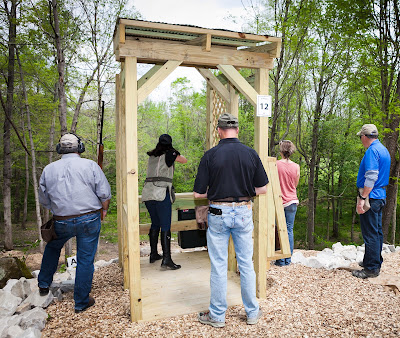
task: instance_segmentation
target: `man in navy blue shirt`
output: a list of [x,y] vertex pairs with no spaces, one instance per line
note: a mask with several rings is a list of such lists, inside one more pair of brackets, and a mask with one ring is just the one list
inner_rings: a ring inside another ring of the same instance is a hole
[[[364,270],[356,270],[352,272],[353,276],[364,279],[379,276],[381,265],[383,260],[381,254],[383,241],[382,222],[382,209],[386,203],[386,187],[389,182],[389,174],[391,161],[389,152],[378,139],[378,130],[374,124],[364,124],[358,134],[363,145],[367,149],[363,158],[360,164],[357,180],[358,195],[357,212],[360,216],[361,230],[365,245],[365,252],[362,264]],[[370,208],[365,212],[365,201],[369,197]]]
[[247,324],[256,324],[262,313],[256,298],[256,277],[252,260],[253,252],[253,244],[252,233],[253,229],[252,210],[252,198],[257,195],[266,193],[266,186],[268,179],[261,161],[255,150],[242,144],[238,139],[238,119],[231,114],[225,113],[219,118],[217,127],[219,136],[221,140],[218,145],[206,152],[201,160],[194,186],[194,197],[199,198],[208,198],[210,203],[208,217],[207,244],[211,265],[210,283],[211,289],[209,312],[203,312],[199,314],[199,322],[216,327],[224,327],[226,309],[228,245],[230,234],[233,240],[240,273],[242,299],[247,316]]

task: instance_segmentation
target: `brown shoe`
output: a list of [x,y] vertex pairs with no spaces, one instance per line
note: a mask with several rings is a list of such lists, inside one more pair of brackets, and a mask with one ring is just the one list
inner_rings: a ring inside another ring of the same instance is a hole
[[95,303],[95,299],[93,297],[89,296],[89,298],[88,305],[82,309],[75,309],[75,313],[80,313],[86,310],[90,307],[94,305]]

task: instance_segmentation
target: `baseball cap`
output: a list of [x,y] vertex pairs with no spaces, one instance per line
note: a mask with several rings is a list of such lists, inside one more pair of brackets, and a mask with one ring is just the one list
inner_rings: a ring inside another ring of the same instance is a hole
[[159,143],[165,145],[172,145],[172,137],[168,134],[162,134],[159,138]]
[[237,128],[238,126],[238,118],[228,113],[224,113],[219,117],[217,127],[224,128]]
[[59,142],[62,149],[63,148],[67,148],[76,149],[78,148],[78,144],[79,142],[77,136],[76,136],[73,134],[71,134],[67,133],[62,136]]
[[357,134],[359,136],[363,135],[372,136],[378,136],[378,132],[377,127],[373,124],[364,124],[361,129]]

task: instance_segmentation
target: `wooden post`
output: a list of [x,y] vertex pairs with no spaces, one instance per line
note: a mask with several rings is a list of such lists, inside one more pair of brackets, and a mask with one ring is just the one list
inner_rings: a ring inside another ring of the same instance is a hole
[[[260,298],[266,298],[266,272],[269,267],[269,262],[267,262],[267,222],[270,212],[268,204],[272,199],[272,191],[271,184],[267,184],[268,190],[267,195],[260,195],[255,199],[254,206],[254,262],[257,279],[257,296]],[[255,117],[254,136],[254,143],[255,149],[259,155],[266,170],[268,165],[267,161],[268,155],[268,119],[265,117]],[[256,73],[255,82],[255,89],[259,95],[268,95],[268,69],[258,69]],[[255,111],[256,114],[256,107],[254,107]]]
[[210,85],[207,84],[207,91],[206,96],[207,100],[206,107],[206,149],[208,150],[212,147],[214,146],[213,133],[213,90]]
[[119,258],[119,265],[122,269],[123,263],[123,243],[122,220],[122,191],[121,168],[121,142],[120,129],[121,131],[120,122],[120,106],[121,100],[120,75],[116,73],[115,82],[115,115],[116,137],[116,179],[117,217],[118,248]]
[[138,183],[138,158],[137,135],[137,57],[125,57],[125,106],[126,114],[125,119],[126,133],[125,137],[126,177],[126,206],[128,238],[129,266],[130,281],[129,282],[130,298],[131,320],[136,322],[142,319],[141,279],[140,264],[139,222]]
[[124,289],[129,289],[130,278],[129,271],[128,239],[128,234],[127,230],[128,222],[126,209],[127,197],[127,191],[126,187],[127,183],[126,164],[126,104],[125,99],[126,95],[125,86],[125,75],[124,62],[121,62],[120,85],[121,89],[120,102],[120,129],[121,147],[120,151],[121,163],[121,171],[120,169],[122,184],[122,194],[121,198],[122,202],[121,206],[122,212],[122,217],[121,222],[122,232],[123,242],[122,240],[123,250],[123,262],[124,284]]

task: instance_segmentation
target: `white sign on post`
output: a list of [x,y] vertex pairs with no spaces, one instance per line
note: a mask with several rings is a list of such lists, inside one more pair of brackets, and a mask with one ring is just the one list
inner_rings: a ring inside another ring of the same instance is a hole
[[75,256],[71,256],[73,257],[67,257],[67,267],[72,267],[72,268],[77,266],[77,257]]
[[257,95],[257,103],[256,116],[259,117],[271,117],[272,115],[272,99],[270,95]]

